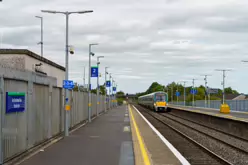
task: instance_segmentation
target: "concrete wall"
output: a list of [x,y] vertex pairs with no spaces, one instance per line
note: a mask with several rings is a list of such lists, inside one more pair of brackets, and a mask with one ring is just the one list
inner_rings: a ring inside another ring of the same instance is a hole
[[33,70],[33,72],[35,68],[35,64],[43,63],[42,64],[41,69],[46,73],[47,73],[48,76],[55,77],[57,78],[57,85],[58,87],[62,87],[63,81],[65,78],[65,71],[63,71],[57,68],[52,66],[52,65],[47,64],[36,59],[29,56],[25,56],[25,68],[28,70]]
[[0,55],[0,66],[6,68],[14,68],[20,70],[25,70],[25,55]]
[[64,71],[53,66],[49,64],[42,62],[39,60],[27,55],[19,55],[15,54],[11,55],[12,54],[6,54],[8,55],[1,54],[0,57],[0,66],[6,68],[14,68],[18,70],[24,70],[35,71],[35,64],[37,64],[42,63],[41,70],[46,73],[47,73],[47,76],[49,76],[57,78],[57,85],[58,87],[62,87],[62,83],[65,78],[65,71]]

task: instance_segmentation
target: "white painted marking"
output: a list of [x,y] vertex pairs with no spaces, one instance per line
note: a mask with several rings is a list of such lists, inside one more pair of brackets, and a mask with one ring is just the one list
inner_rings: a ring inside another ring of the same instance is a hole
[[130,132],[130,126],[124,126],[123,131],[124,132]]
[[164,143],[172,152],[179,160],[183,165],[190,165],[190,163],[182,156],[180,152],[178,152],[178,150],[166,139],[165,138],[150,122],[139,112],[135,106],[133,106],[134,108],[139,114],[146,122],[150,127],[159,137]]

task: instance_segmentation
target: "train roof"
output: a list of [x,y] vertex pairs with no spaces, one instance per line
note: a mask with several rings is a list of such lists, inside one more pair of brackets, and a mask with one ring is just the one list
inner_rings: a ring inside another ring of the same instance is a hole
[[139,98],[148,97],[146,96],[151,96],[157,93],[161,93],[168,94],[166,92],[162,91],[158,91],[156,92],[155,92],[145,95],[138,97]]

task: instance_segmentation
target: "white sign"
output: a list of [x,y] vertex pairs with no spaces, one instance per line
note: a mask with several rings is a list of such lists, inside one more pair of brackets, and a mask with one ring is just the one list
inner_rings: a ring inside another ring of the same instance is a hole
[[214,88],[207,88],[207,93],[212,94],[217,94],[218,93],[218,89]]

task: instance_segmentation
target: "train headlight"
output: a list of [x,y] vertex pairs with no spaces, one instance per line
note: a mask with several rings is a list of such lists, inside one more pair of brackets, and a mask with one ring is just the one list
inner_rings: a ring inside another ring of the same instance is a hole
[[156,103],[154,103],[154,106],[156,106]]

